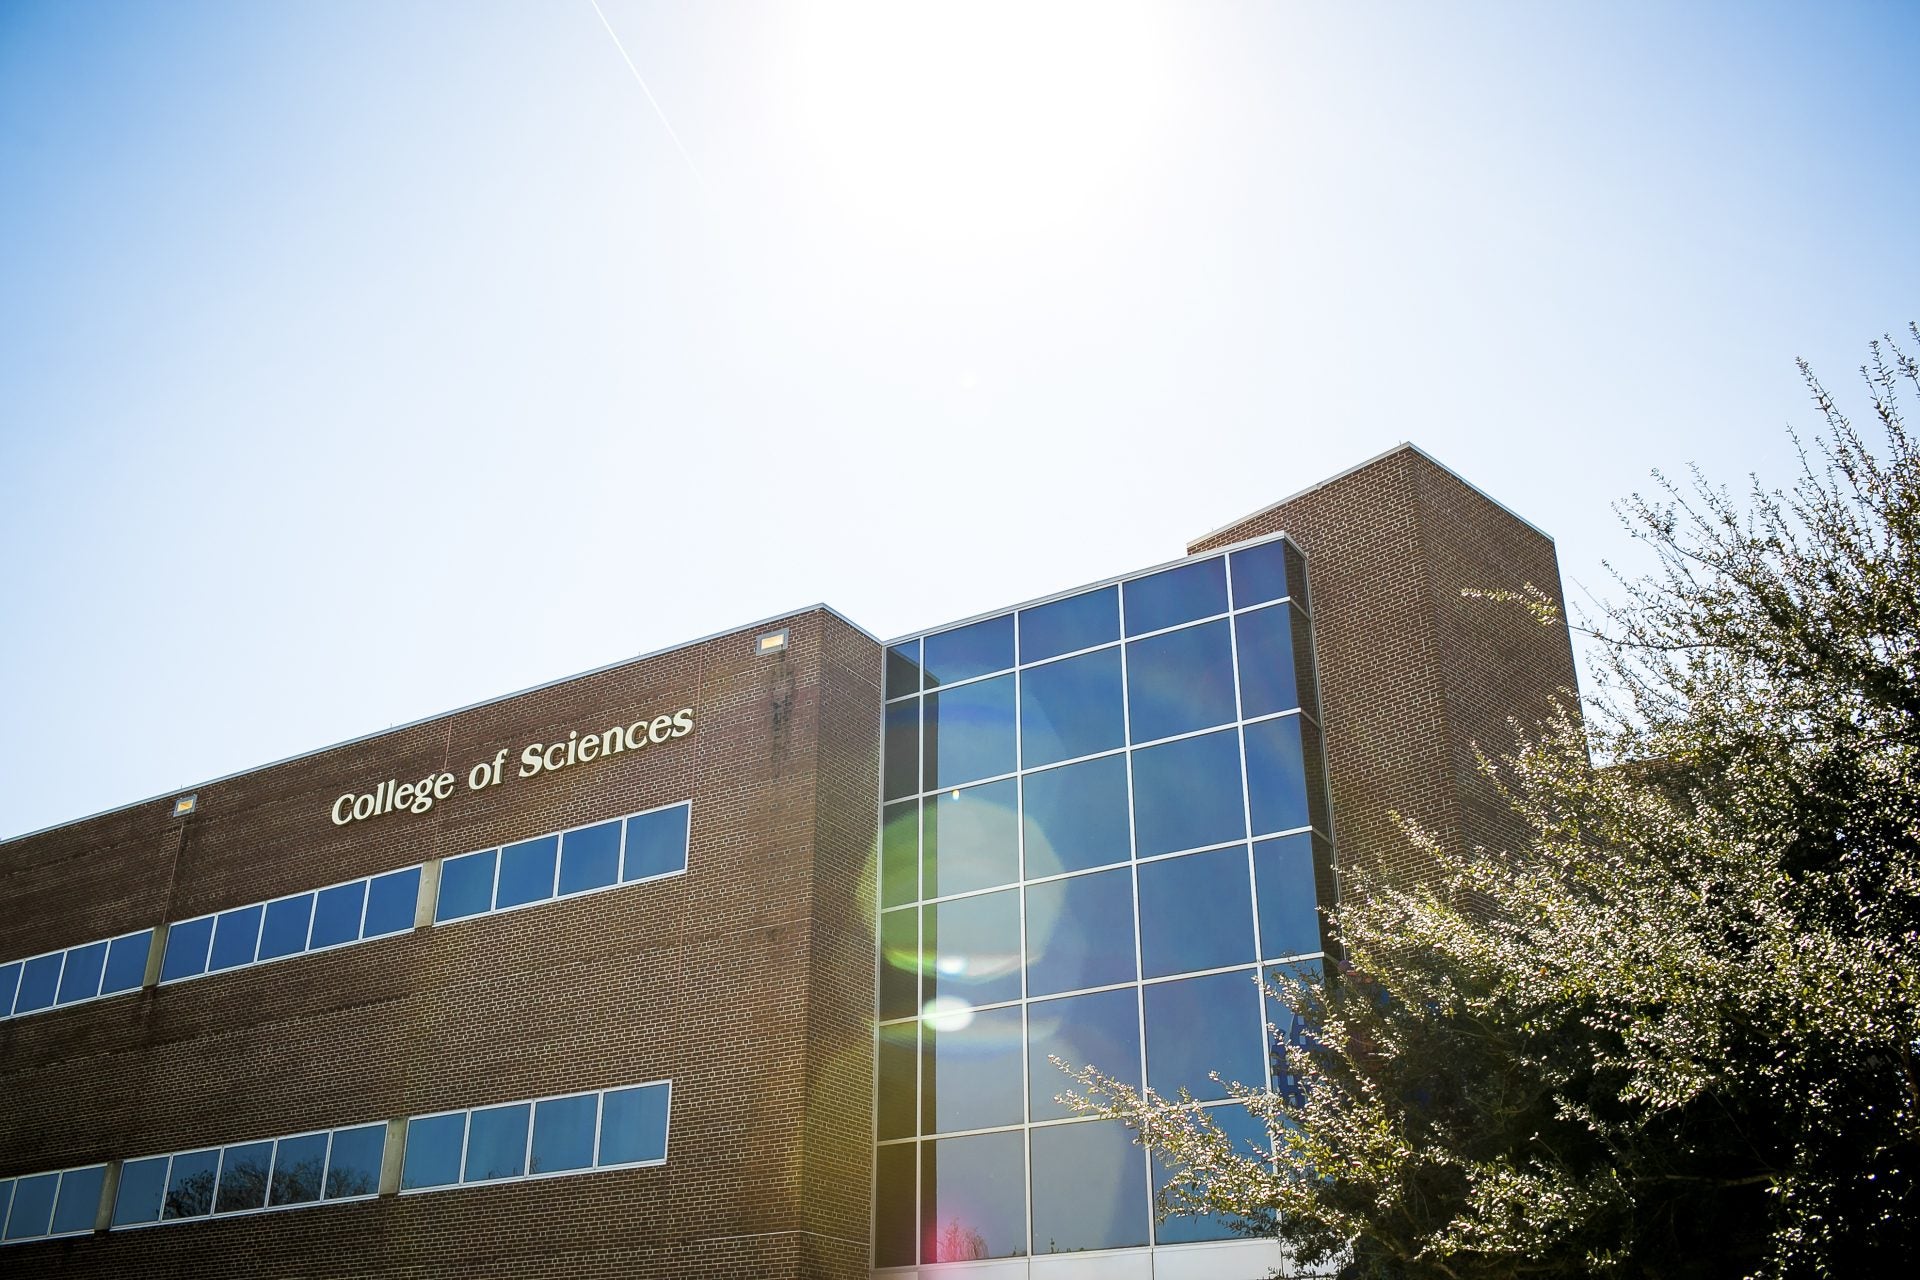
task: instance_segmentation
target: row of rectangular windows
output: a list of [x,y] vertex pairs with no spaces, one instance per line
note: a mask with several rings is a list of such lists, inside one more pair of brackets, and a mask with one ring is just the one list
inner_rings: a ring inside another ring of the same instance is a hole
[[23,960],[0,965],[0,1018],[26,1014],[137,989],[142,985],[154,930],[147,929],[107,940],[97,941]]

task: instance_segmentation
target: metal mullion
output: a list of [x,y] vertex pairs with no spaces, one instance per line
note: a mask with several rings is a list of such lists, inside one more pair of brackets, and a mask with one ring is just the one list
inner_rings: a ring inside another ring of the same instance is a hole
[[610,888],[626,883],[627,826],[632,817],[640,816],[636,814],[616,819],[619,824],[619,832],[616,862],[616,877],[613,885],[602,887]]
[[1029,1125],[1031,1121],[1030,1048],[1027,1003],[1029,996],[1028,944],[1023,785],[1018,780],[1024,768],[1024,721],[1021,696],[1023,677],[1020,667],[1020,649],[1018,613],[1011,615],[1014,650],[1013,714],[1015,733],[1015,794],[1016,882],[1020,885],[1017,902],[1020,956],[1019,1016],[1020,1020],[1021,1098],[1020,1146],[1023,1165],[1023,1206],[1026,1225],[1025,1238],[1027,1257],[1033,1254],[1033,1226],[1032,1163]]
[[1024,664],[1023,669],[1032,670],[1107,649],[1125,643],[1126,637],[1122,636],[1112,640],[1053,655]]
[[1146,1057],[1146,1021],[1144,1007],[1144,965],[1141,944],[1139,889],[1139,860],[1135,814],[1134,763],[1135,751],[1131,741],[1130,687],[1124,621],[1124,600],[1116,602],[1121,608],[1122,641],[1120,645],[1122,686],[1123,737],[1125,743],[1127,804],[1129,835],[1129,873],[1132,885],[1132,920],[1134,936],[1135,973],[1132,983],[1136,1001],[1137,1037],[1136,1061],[1139,1065],[1143,1099],[1148,1083]]
[[472,1115],[472,1108],[459,1112],[462,1118],[461,1145],[461,1155],[459,1172],[455,1185],[466,1185],[466,1172],[470,1145],[468,1140]]
[[600,1155],[603,1111],[607,1091],[601,1090],[594,1093],[595,1106],[594,1111],[594,1124],[591,1168],[600,1168]]
[[[1272,1062],[1266,1020],[1264,968],[1265,959],[1260,928],[1259,893],[1253,841],[1254,827],[1251,816],[1251,784],[1247,766],[1244,731],[1246,724],[1238,646],[1237,626],[1230,622],[1228,629],[1233,675],[1243,808],[1243,829],[1246,834],[1245,860],[1249,894],[1249,907],[1252,915],[1254,960],[1259,990],[1257,1004],[1263,1084],[1270,1093],[1273,1086]],[[1228,582],[1230,610],[1232,603],[1231,572]],[[1304,774],[1304,752],[1302,768]]]

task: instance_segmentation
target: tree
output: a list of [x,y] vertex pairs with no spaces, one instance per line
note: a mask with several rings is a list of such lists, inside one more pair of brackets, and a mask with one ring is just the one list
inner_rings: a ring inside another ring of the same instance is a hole
[[1891,338],[1873,345],[1864,373],[1877,423],[1873,447],[1802,364],[1823,425],[1789,491],[1753,484],[1743,504],[1701,478],[1624,504],[1623,520],[1658,556],[1652,575],[1629,582],[1594,634],[1602,675],[1584,718],[1568,712],[1487,768],[1534,834],[1529,847],[1456,856],[1428,842],[1447,875],[1438,889],[1351,882],[1329,926],[1344,955],[1324,986],[1287,982],[1281,997],[1314,1030],[1284,1053],[1299,1092],[1247,1096],[1275,1139],[1273,1164],[1243,1157],[1184,1100],[1141,1097],[1090,1069],[1078,1075],[1080,1108],[1122,1117],[1183,1171],[1162,1198],[1163,1211],[1222,1212],[1285,1242],[1298,1263],[1357,1277],[1828,1276],[1891,1273],[1920,1254],[1920,528],[1920,458],[1897,403],[1920,385],[1920,363]]

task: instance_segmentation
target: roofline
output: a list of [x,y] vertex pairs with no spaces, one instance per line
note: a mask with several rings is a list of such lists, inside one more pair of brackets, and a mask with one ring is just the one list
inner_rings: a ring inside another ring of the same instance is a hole
[[0,846],[56,830],[133,809],[244,776],[361,743],[617,669],[784,619],[817,612],[828,614],[880,645],[881,641],[868,630],[823,602],[788,610],[547,681],[424,716],[263,763],[171,789],[161,793],[0,839]]
[[1237,519],[1228,522],[1190,541],[1189,546],[1206,541],[1291,502],[1341,480],[1365,468],[1403,451],[1410,451],[1425,459],[1516,520],[1552,543],[1554,537],[1545,531],[1414,443],[1403,440],[1394,446]]

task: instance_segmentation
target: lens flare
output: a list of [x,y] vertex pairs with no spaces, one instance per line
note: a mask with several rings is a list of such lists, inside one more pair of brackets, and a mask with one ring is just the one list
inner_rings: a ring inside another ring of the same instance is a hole
[[950,996],[939,996],[930,1001],[922,1009],[921,1020],[925,1025],[937,1031],[959,1031],[970,1025],[975,1017],[974,1007],[965,1000]]

